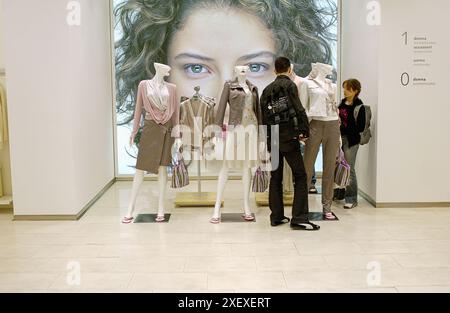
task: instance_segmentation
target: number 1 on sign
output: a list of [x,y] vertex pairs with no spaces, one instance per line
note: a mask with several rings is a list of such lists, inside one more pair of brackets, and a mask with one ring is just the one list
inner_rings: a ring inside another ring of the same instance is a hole
[[408,45],[408,32],[404,32],[402,35],[404,38],[405,36],[405,45]]

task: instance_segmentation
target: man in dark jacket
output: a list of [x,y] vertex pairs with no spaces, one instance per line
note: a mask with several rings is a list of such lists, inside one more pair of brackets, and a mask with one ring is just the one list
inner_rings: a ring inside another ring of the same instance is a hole
[[[260,102],[262,111],[263,124],[267,126],[267,143],[273,160],[278,158],[277,166],[272,168],[269,193],[269,205],[272,212],[270,217],[272,227],[291,222],[291,229],[302,230],[320,230],[319,226],[309,222],[309,216],[307,178],[300,147],[300,141],[306,141],[309,136],[309,124],[305,110],[300,101],[297,87],[289,77],[292,71],[289,59],[280,56],[275,62],[276,80],[264,89]],[[294,181],[294,197],[292,211],[292,221],[284,215],[283,190],[283,163],[285,157],[292,170]]]

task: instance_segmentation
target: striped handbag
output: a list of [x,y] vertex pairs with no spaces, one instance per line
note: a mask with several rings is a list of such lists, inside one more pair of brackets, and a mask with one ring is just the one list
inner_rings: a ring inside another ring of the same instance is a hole
[[263,193],[268,189],[269,185],[269,174],[267,171],[263,171],[260,166],[258,167],[253,178],[252,191],[255,193]]
[[340,149],[339,155],[336,163],[334,179],[335,184],[340,188],[346,188],[350,183],[350,174],[351,168],[344,156],[344,152]]
[[175,189],[182,188],[188,185],[189,185],[189,175],[183,158],[181,154],[182,153],[175,153],[175,156],[172,161],[172,178],[171,187]]

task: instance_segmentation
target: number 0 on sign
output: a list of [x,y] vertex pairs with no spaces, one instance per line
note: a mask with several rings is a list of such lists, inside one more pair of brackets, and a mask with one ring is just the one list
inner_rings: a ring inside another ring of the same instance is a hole
[[401,84],[404,86],[408,86],[410,81],[410,77],[408,73],[407,74],[406,72],[402,74],[401,79]]

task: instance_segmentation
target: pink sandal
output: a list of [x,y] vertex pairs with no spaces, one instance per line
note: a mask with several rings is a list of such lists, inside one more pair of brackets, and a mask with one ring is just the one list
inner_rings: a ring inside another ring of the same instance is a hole
[[157,216],[155,220],[156,222],[160,223],[165,221],[165,216]]
[[253,214],[247,215],[248,214],[243,214],[242,217],[243,217],[245,221],[249,221],[250,222],[255,220],[255,216]]
[[329,213],[325,213],[324,216],[326,220],[336,220],[336,217],[332,214],[334,213],[330,213],[329,211]]
[[220,218],[211,218],[210,221],[210,223],[215,224],[220,224],[221,220]]
[[122,219],[122,223],[125,224],[130,224],[134,219],[134,217],[125,217]]

